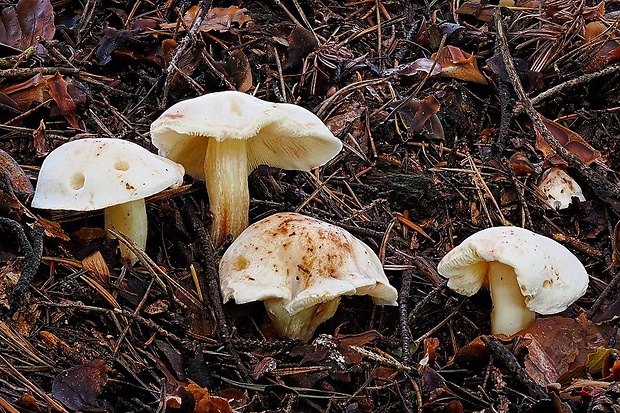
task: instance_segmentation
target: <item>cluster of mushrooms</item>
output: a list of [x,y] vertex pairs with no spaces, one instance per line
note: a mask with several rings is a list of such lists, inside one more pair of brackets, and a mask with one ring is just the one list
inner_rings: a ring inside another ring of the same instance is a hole
[[[233,299],[239,304],[262,300],[277,332],[282,336],[309,341],[320,324],[334,315],[342,295],[368,295],[379,305],[397,305],[397,291],[389,283],[379,259],[372,249],[340,227],[296,213],[277,213],[248,226],[249,196],[247,177],[257,165],[269,165],[277,168],[307,171],[325,164],[342,150],[342,144],[314,114],[296,105],[267,102],[240,92],[229,91],[212,93],[180,102],[166,110],[151,126],[151,141],[160,153],[156,155],[139,145],[119,139],[105,138],[75,140],[62,145],[49,154],[42,164],[32,204],[33,208],[83,211],[104,209],[105,228],[125,234],[143,251],[147,241],[147,217],[144,199],[167,188],[181,186],[185,174],[206,182],[209,204],[213,219],[210,230],[214,244],[219,247],[231,236],[234,240],[223,255],[220,264],[220,286],[224,302]],[[498,227],[484,230],[467,239],[440,261],[438,271],[449,280],[447,285],[460,294],[472,295],[483,285],[488,285],[493,298],[492,333],[513,334],[533,321],[535,312],[546,314],[562,311],[583,294],[588,286],[588,276],[583,266],[567,249],[550,239],[517,227]],[[121,242],[121,256],[133,265],[139,259]]]

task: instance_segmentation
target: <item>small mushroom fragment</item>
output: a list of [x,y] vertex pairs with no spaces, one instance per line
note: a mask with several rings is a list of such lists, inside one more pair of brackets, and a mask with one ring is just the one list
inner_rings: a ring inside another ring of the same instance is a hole
[[342,142],[334,136],[318,117],[309,111],[293,104],[271,103],[237,91],[226,91],[213,93],[180,102],[167,109],[151,126],[152,143],[158,148],[159,154],[182,164],[189,175],[201,180],[205,180],[213,219],[211,234],[215,244],[220,246],[229,234],[235,237],[248,226],[249,194],[247,178],[250,172],[260,164],[279,168],[306,171],[324,164],[334,157],[342,148]]
[[377,256],[368,246],[341,228],[322,221],[295,213],[277,213],[251,225],[234,241],[224,254],[220,263],[221,292],[225,303],[232,298],[239,304],[262,300],[278,333],[283,336],[308,341],[320,324],[334,315],[342,295],[370,295],[378,305],[396,305],[397,291],[390,285]]
[[568,208],[572,202],[573,198],[577,198],[580,202],[584,202],[585,200],[582,190],[578,183],[563,169],[559,167],[552,167],[544,171],[537,186],[542,194],[546,196],[546,203],[553,209],[560,210]]
[[[124,234],[134,241],[141,249],[145,249],[147,234],[147,218],[144,198],[159,192],[166,188],[179,186],[183,182],[184,170],[182,166],[157,155],[134,143],[119,139],[105,138],[89,139],[71,141],[62,145],[50,153],[42,163],[32,204],[34,208],[82,211],[104,209],[105,230],[112,228]],[[121,255],[133,264],[137,261],[137,257],[121,243]]]
[[511,335],[526,327],[534,321],[535,313],[546,314],[554,314],[562,311],[584,294],[588,286],[589,278],[584,266],[567,248],[551,239],[520,227],[493,227],[478,232],[467,238],[458,246],[445,255],[438,265],[438,272],[448,280],[448,287],[460,294],[470,296],[474,294],[485,284],[489,287],[493,304],[493,310],[491,316],[491,333]]

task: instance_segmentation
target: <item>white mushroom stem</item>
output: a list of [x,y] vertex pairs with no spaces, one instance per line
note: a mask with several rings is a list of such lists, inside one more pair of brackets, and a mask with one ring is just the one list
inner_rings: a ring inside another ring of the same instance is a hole
[[231,235],[236,238],[248,225],[249,200],[248,177],[248,162],[246,141],[240,140],[228,140],[219,142],[211,138],[207,147],[204,163],[204,172],[209,200],[209,208],[213,215],[213,220],[211,228],[211,236],[215,245],[220,246],[225,240],[227,236]]
[[311,339],[317,327],[322,323],[332,317],[335,313],[340,301],[339,297],[326,302],[320,303],[300,311],[294,314],[290,314],[285,308],[282,299],[277,298],[265,300],[264,305],[278,335],[307,342]]
[[[105,228],[109,238],[114,238],[107,229],[112,229],[123,234],[132,240],[137,245],[139,249],[144,250],[146,246],[147,234],[148,230],[146,208],[144,198],[108,207],[104,209]],[[120,245],[121,256],[130,261],[133,266],[138,260],[137,256],[131,252],[127,246],[121,242]]]
[[492,334],[504,334],[509,336],[530,325],[535,319],[535,313],[526,307],[525,300],[516,278],[516,274],[511,266],[495,261],[488,263],[488,269],[487,276],[493,307],[491,315],[491,330]]

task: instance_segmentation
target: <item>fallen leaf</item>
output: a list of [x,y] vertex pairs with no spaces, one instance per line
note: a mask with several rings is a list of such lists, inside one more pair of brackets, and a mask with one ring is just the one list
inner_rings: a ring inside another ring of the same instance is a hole
[[194,396],[195,404],[194,413],[232,413],[232,409],[227,399],[220,397],[210,395],[208,389],[199,386],[193,383],[191,383],[184,388]]
[[[402,118],[406,126],[413,135],[422,134],[430,139],[436,139],[443,140],[445,137],[443,127],[439,119],[436,114],[437,114],[441,106],[439,102],[432,94],[421,100],[412,98],[397,111]],[[394,104],[400,106],[399,101]]]
[[[542,117],[543,122],[549,131],[562,146],[579,157],[584,164],[588,165],[601,157],[601,153],[588,144],[579,134],[556,122]],[[536,149],[543,153],[545,166],[568,166],[568,163],[557,154],[555,152],[538,131],[536,129]]]
[[82,265],[83,269],[90,271],[95,278],[98,282],[104,285],[108,285],[110,281],[110,274],[109,269],[102,255],[99,251],[95,252],[82,260]]
[[55,377],[52,384],[52,393],[53,397],[61,402],[69,409],[87,412],[108,411],[113,408],[108,401],[100,397],[107,383],[108,368],[104,360],[94,360],[82,365],[65,370]]
[[49,77],[46,81],[48,89],[48,93],[58,106],[62,114],[72,127],[76,129],[80,129],[80,125],[77,119],[76,110],[76,104],[71,96],[68,92],[68,84],[66,80],[65,81],[58,71],[54,76]]
[[2,17],[0,21],[0,43],[17,49],[22,51],[33,45],[37,45],[37,54],[45,53],[45,49],[39,43],[38,38],[49,40],[53,38],[55,33],[54,16],[53,9],[50,0],[20,0],[17,5],[7,7],[2,10]]
[[583,314],[574,319],[556,316],[537,319],[533,324],[519,333],[521,337],[517,342],[514,349],[515,354],[525,352],[524,361],[525,369],[536,382],[543,386],[555,382],[563,383],[580,374],[587,368],[588,357],[607,345],[611,331],[611,327],[598,325],[588,320]]
[[128,29],[115,29],[104,22],[103,29],[104,36],[100,40],[94,55],[101,66],[111,62],[113,54],[125,56],[133,60],[150,60],[162,68],[164,59],[163,50],[155,49],[154,51],[149,42],[142,40],[143,35],[149,35],[150,31],[148,27],[132,27]]
[[[239,28],[247,24],[252,21],[251,17],[247,14],[248,9],[231,6],[226,8],[216,7],[210,8],[206,15],[198,31],[205,32],[213,31],[228,32],[233,28],[233,23],[237,24]],[[185,13],[183,17],[183,24],[179,29],[183,30],[192,26],[196,18],[200,12],[200,6],[196,5],[189,8]],[[160,28],[169,29],[173,29],[177,27],[177,23],[163,23]]]
[[25,193],[26,194],[32,194],[34,190],[32,183],[19,164],[6,152],[0,149],[0,175],[7,175],[8,178],[13,190]]
[[432,55],[430,59],[436,60],[441,67],[441,74],[453,78],[481,84],[488,84],[487,80],[478,68],[477,62],[475,56],[467,53],[455,46],[448,45]]
[[287,38],[287,54],[288,58],[282,65],[283,71],[293,68],[300,67],[309,54],[318,49],[319,45],[312,32],[305,28],[297,25],[291,32]]
[[242,92],[246,92],[252,88],[253,78],[250,63],[247,57],[243,51],[239,49],[236,49],[229,53],[229,55],[223,60],[222,64],[227,74],[231,79],[233,84],[238,91]]
[[361,362],[364,356],[360,353],[352,349],[351,346],[356,346],[361,347],[378,339],[382,338],[381,334],[374,330],[372,330],[358,334],[344,335],[336,334],[334,338],[338,349],[345,359],[345,364],[355,364]]

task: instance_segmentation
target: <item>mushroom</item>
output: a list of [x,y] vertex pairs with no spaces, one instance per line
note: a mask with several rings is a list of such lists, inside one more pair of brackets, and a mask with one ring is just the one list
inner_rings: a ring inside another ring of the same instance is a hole
[[249,196],[247,177],[254,168],[262,164],[285,169],[308,170],[322,165],[334,157],[342,148],[342,142],[334,136],[318,117],[309,111],[293,104],[271,103],[237,91],[226,91],[213,93],[179,102],[168,109],[150,126],[153,145],[158,148],[159,154],[182,164],[189,175],[197,179],[205,180],[213,219],[211,234],[215,244],[220,246],[228,235],[237,236],[248,226]]
[[221,290],[224,302],[233,298],[237,304],[262,301],[279,335],[307,341],[311,338],[317,326],[334,315],[342,295],[370,295],[376,305],[396,305],[397,291],[390,285],[377,256],[368,246],[343,229],[322,221],[295,213],[277,213],[255,223],[242,232],[225,252],[220,263]]
[[[159,192],[166,188],[179,186],[183,182],[184,170],[182,166],[155,154],[132,142],[110,138],[88,139],[70,141],[60,146],[49,154],[42,163],[32,204],[34,208],[82,211],[104,209],[105,230],[112,228],[124,234],[134,241],[140,249],[145,249],[147,234],[147,218],[144,198]],[[138,258],[121,242],[121,256],[134,264]]]
[[546,202],[549,207],[553,209],[560,210],[568,208],[572,202],[573,198],[577,198],[580,202],[584,202],[585,198],[581,188],[577,182],[563,169],[559,167],[551,167],[542,174],[539,182],[538,187],[541,192],[546,198]]
[[534,321],[535,313],[546,314],[554,314],[562,311],[584,294],[588,286],[589,277],[583,265],[568,249],[551,239],[520,227],[493,227],[478,232],[467,238],[458,246],[445,255],[438,265],[438,272],[448,280],[448,287],[462,295],[472,296],[484,285],[488,285],[493,303],[491,318],[491,330],[493,334],[511,335],[526,327]]

